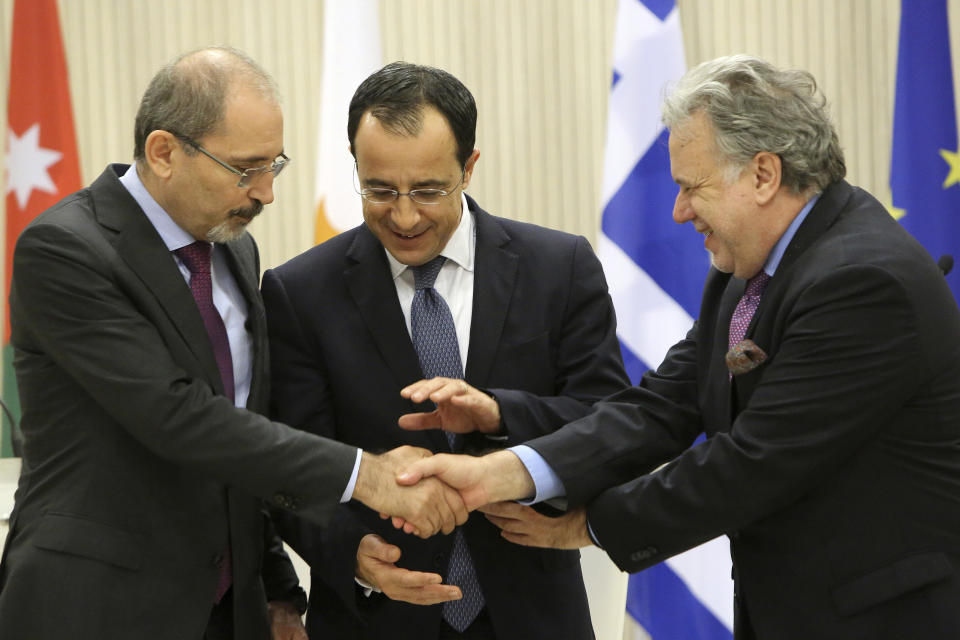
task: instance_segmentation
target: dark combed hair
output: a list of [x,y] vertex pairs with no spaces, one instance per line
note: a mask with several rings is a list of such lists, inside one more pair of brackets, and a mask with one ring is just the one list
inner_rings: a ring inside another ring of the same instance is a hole
[[447,121],[454,135],[457,145],[457,160],[463,167],[473,151],[476,136],[477,109],[473,95],[456,77],[441,69],[399,61],[389,64],[365,79],[357,89],[350,103],[348,115],[348,137],[352,150],[361,118],[369,111],[391,134],[416,136],[422,128],[424,107],[429,105],[437,109]]

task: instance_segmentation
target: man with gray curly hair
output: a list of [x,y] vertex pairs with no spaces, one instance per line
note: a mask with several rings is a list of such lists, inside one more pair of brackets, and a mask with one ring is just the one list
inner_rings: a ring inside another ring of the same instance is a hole
[[640,383],[597,404],[592,414],[521,447],[473,459],[439,456],[415,463],[403,482],[434,474],[459,489],[470,509],[499,500],[565,498],[570,512],[551,520],[524,506],[504,502],[484,509],[510,540],[521,544],[567,548],[598,544],[624,571],[639,571],[720,535],[729,536],[734,567],[736,639],[944,639],[960,637],[960,337],[960,311],[939,269],[926,251],[869,194],[844,182],[844,160],[824,103],[809,72],[781,70],[752,56],[731,56],[704,63],[685,76],[665,101],[672,175],[680,187],[672,217],[702,233],[712,260],[696,325]]

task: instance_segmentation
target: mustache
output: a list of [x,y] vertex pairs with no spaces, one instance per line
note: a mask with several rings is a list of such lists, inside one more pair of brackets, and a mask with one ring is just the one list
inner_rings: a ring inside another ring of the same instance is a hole
[[262,212],[264,206],[262,202],[256,201],[251,206],[232,210],[229,213],[230,216],[242,217],[246,219],[251,220],[257,216]]

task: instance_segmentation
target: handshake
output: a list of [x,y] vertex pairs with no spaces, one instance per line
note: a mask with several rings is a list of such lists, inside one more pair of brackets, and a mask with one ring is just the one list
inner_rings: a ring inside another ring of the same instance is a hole
[[[470,512],[478,509],[484,512],[487,518],[503,530],[503,537],[518,544],[564,548],[575,548],[591,544],[582,508],[559,518],[543,516],[534,510],[510,501],[532,497],[535,493],[535,485],[527,469],[516,455],[509,451],[499,451],[483,456],[440,454],[434,455],[428,450],[410,446],[404,446],[380,455],[364,452],[353,497],[380,513],[383,518],[391,517],[395,527],[425,539],[440,532],[447,534],[466,521]],[[418,403],[431,400],[437,407],[433,412],[409,414],[400,418],[399,427],[409,430],[441,429],[448,432],[462,434],[476,431],[494,435],[500,430],[500,412],[496,400],[462,380],[436,378],[418,382],[402,390],[401,395]]]
[[[576,509],[559,518],[547,517],[529,507],[510,501],[535,495],[534,483],[520,459],[510,451],[500,451],[480,457],[443,454],[434,455],[426,449],[404,446],[380,455],[364,452],[353,497],[392,520],[394,527],[424,538],[440,533],[448,534],[467,520],[470,511],[479,509],[496,526],[507,541],[527,546],[576,548],[590,545],[584,509]],[[495,399],[460,380],[435,378],[416,383],[402,390],[401,395],[418,403],[429,400],[437,404],[434,412],[403,415],[399,420],[399,427],[409,430],[437,429],[460,434],[472,432],[498,433],[501,426],[499,407]],[[389,598],[420,605],[430,605],[461,598],[460,587],[444,583],[440,574],[407,569],[397,566],[402,550],[371,532],[361,540],[356,556],[356,575],[364,584],[379,589]]]
[[507,450],[480,457],[443,454],[432,455],[428,450],[410,446],[404,446],[377,456],[364,452],[354,493],[355,498],[381,513],[382,517],[393,517],[394,526],[425,539],[439,532],[447,534],[466,521],[470,511],[494,503],[523,498],[534,494],[533,481],[518,457]]

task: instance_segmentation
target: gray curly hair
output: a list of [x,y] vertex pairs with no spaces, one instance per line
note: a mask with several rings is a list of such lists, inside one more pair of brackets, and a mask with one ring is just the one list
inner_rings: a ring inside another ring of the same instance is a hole
[[686,73],[670,91],[663,103],[662,120],[670,131],[683,126],[692,115],[703,112],[713,127],[717,148],[726,160],[729,179],[735,178],[757,153],[765,151],[779,155],[782,165],[782,183],[796,194],[817,193],[845,176],[846,168],[836,131],[829,117],[824,98],[811,74],[800,70],[780,70],[764,60],[745,55],[734,55],[705,62]]

